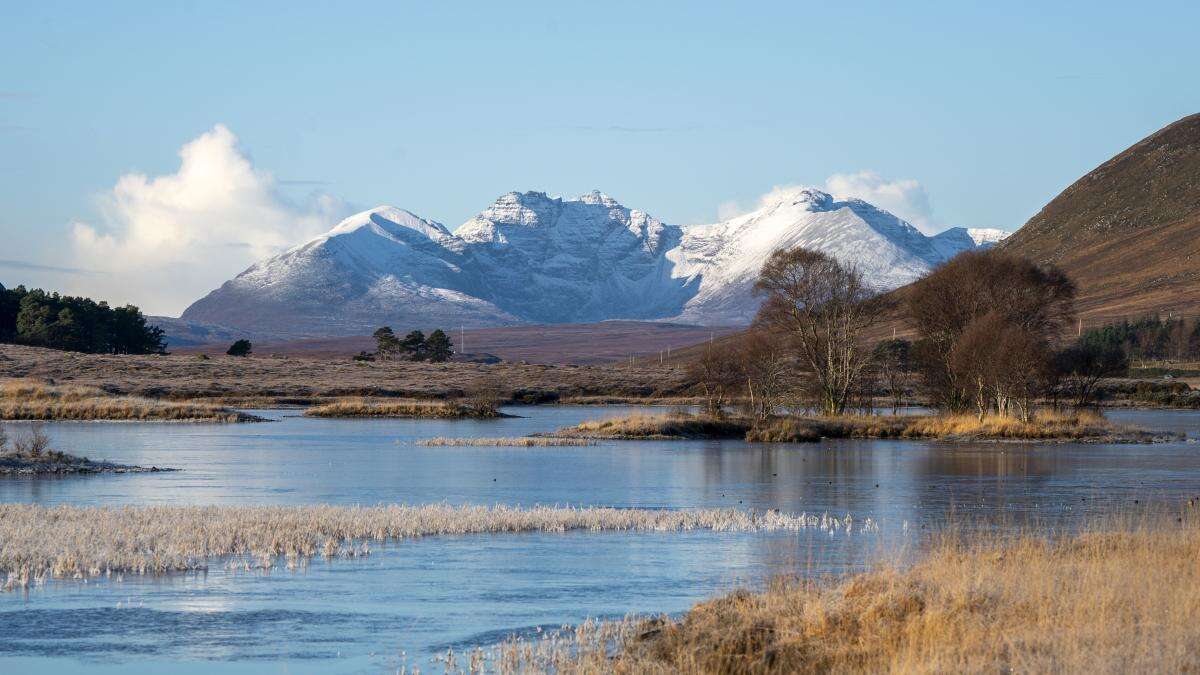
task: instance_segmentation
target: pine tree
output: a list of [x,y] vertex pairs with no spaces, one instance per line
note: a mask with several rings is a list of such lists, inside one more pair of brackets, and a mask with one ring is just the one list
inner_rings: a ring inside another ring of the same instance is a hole
[[409,360],[416,361],[420,361],[426,358],[427,350],[426,339],[422,331],[418,330],[414,330],[407,334],[405,338],[399,343],[399,348],[400,352],[406,355]]
[[436,329],[429,336],[425,343],[427,358],[433,362],[444,362],[449,360],[454,353],[452,349],[453,345],[450,339],[444,331],[440,329]]
[[377,345],[376,353],[377,357],[383,360],[389,360],[395,357],[400,350],[400,341],[396,336],[392,328],[387,325],[376,330],[373,335]]

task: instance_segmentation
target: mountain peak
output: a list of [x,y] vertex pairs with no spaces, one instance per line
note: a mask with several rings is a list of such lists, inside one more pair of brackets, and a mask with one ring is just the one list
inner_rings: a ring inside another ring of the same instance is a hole
[[364,228],[370,228],[381,234],[394,236],[404,229],[414,230],[432,238],[449,235],[449,231],[440,223],[422,218],[409,211],[388,205],[381,205],[374,208],[351,215],[341,221],[322,236],[327,238],[351,233]]
[[811,211],[821,211],[831,209],[835,202],[834,198],[826,192],[810,186],[789,186],[785,187],[776,187],[761,200],[761,210],[772,209],[787,206],[800,206]]
[[767,258],[777,249],[816,248],[857,266],[872,285],[883,290],[909,282],[958,251],[977,247],[965,230],[957,237],[929,238],[896,217],[859,200],[839,200],[813,187],[791,187],[774,190],[755,212],[713,225],[682,227],[666,224],[639,210],[629,209],[598,189],[567,200],[541,192],[507,192],[451,234],[441,225],[388,205],[350,216],[324,236],[288,253],[260,263],[186,310],[186,318],[268,332],[276,322],[314,334],[364,334],[383,324],[429,327],[432,321],[478,325],[583,322],[617,319],[674,319],[713,325],[748,323],[760,305],[753,293],[754,281]]
[[586,204],[596,204],[603,205],[607,207],[621,207],[621,204],[610,196],[598,190],[593,190],[590,192],[582,195],[575,200]]

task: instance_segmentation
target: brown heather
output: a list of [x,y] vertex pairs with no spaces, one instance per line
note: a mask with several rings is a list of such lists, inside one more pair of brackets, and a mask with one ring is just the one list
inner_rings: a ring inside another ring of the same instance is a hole
[[138,397],[113,395],[96,388],[72,385],[62,386],[49,385],[26,380],[0,381],[0,420],[123,421],[233,422],[256,421],[260,418],[211,404],[154,400]]
[[203,399],[236,402],[299,404],[362,396],[421,399],[454,398],[490,382],[502,382],[501,396],[519,402],[545,402],[565,398],[601,396],[625,401],[684,396],[687,384],[682,367],[581,366],[508,363],[493,364],[408,362],[402,361],[354,362],[348,358],[324,360],[253,355],[250,359],[215,355],[204,361],[193,355],[140,356],[83,354],[15,345],[0,345],[0,377],[37,378],[103,388],[121,394],[180,400]]
[[512,640],[489,657],[504,672],[607,673],[919,673],[1069,672],[1078,673],[1196,672],[1200,666],[1200,528],[1195,517],[1102,526],[1056,541],[1033,535],[1002,538],[986,535],[946,537],[911,567],[885,566],[867,573],[823,581],[777,580],[762,592],[740,591],[696,605],[679,619],[667,618],[586,624],[578,629],[536,641]]

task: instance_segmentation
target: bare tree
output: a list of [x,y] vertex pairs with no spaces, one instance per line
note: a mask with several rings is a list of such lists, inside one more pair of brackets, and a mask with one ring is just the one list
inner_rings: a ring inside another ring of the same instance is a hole
[[732,348],[724,344],[714,344],[710,343],[698,359],[691,362],[687,369],[687,377],[696,383],[704,399],[704,406],[707,413],[714,416],[723,416],[725,408],[732,400],[734,394],[744,381],[741,360]]
[[1046,390],[1053,372],[1051,353],[1046,341],[1022,326],[1011,324],[1000,313],[990,312],[970,324],[956,343],[950,359],[950,366],[958,382],[967,387],[980,421],[990,412],[1003,416],[1015,415],[1023,421],[1029,421],[1033,414],[1034,400]]
[[870,351],[863,334],[879,320],[886,302],[868,286],[858,272],[822,252],[798,248],[776,251],[765,263],[755,287],[756,291],[766,297],[755,323],[773,332],[786,334],[801,367],[811,372],[819,397],[820,412],[825,415],[836,415],[844,413],[870,361]]
[[887,394],[891,404],[892,414],[897,415],[903,403],[912,375],[911,342],[901,339],[890,339],[877,344],[874,351],[874,361],[879,383]]
[[741,369],[745,384],[747,407],[754,418],[764,420],[772,416],[790,400],[795,389],[796,371],[792,364],[786,336],[752,328],[744,334],[740,342]]
[[501,405],[511,398],[511,394],[506,395],[504,386],[500,379],[492,373],[486,373],[468,386],[460,399],[461,404],[467,408],[481,415],[488,416],[495,416]]

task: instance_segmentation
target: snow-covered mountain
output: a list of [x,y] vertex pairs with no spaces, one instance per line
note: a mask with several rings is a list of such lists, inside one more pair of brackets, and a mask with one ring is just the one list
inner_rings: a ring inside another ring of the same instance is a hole
[[1001,231],[954,228],[931,238],[895,216],[859,200],[839,201],[818,189],[802,188],[777,193],[757,211],[712,225],[672,226],[596,191],[571,200],[536,192],[508,193],[452,233],[443,225],[387,205],[351,216],[323,235],[255,265],[189,307],[181,318],[268,334],[295,336],[361,334],[381,325],[412,326],[587,322],[611,319],[669,319],[708,325],[749,323],[759,304],[751,289],[764,260],[778,248],[803,246],[822,250],[858,267],[871,283],[883,291],[907,283],[960,251],[992,244],[1006,234]]

